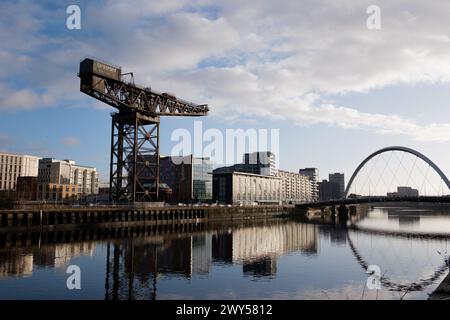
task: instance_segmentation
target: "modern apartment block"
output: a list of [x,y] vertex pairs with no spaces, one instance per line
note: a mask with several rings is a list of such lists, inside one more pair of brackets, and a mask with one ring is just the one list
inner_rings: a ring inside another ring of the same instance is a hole
[[38,174],[38,163],[40,158],[35,156],[9,153],[4,152],[0,152],[0,190],[15,190],[17,185],[17,178],[19,177],[32,176],[36,177]]
[[309,177],[302,174],[279,170],[277,174],[282,180],[282,202],[287,204],[291,203],[292,204],[308,202],[312,202],[314,198],[312,186],[311,182]]
[[317,168],[306,168],[302,169],[299,169],[299,174],[305,175],[305,176],[309,177],[310,180],[312,193],[313,197],[313,201],[318,201],[319,199],[319,185],[318,187],[319,172]]
[[71,198],[88,195],[97,194],[99,190],[98,175],[96,168],[86,166],[78,165],[73,160],[56,160],[52,158],[44,158],[39,160],[38,177],[38,200],[58,200],[62,198]]

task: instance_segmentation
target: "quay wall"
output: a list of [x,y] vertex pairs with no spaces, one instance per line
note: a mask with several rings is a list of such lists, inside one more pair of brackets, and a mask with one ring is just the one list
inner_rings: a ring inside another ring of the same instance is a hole
[[176,207],[128,208],[123,207],[115,208],[106,207],[78,208],[72,208],[37,210],[25,210],[21,209],[13,210],[0,210],[0,233],[14,231],[26,232],[28,231],[60,229],[86,226],[93,227],[138,225],[182,224],[186,223],[215,222],[239,220],[252,220],[286,215],[292,208],[280,206],[252,206],[250,207]]

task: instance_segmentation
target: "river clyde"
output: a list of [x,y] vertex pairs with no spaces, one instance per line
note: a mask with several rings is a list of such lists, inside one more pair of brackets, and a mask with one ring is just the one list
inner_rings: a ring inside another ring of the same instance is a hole
[[[450,211],[446,209],[425,209],[421,207],[372,207],[364,218],[347,226],[325,222],[311,222],[288,218],[264,219],[210,229],[194,231],[89,241],[81,239],[67,243],[42,239],[37,245],[29,246],[6,245],[0,249],[0,299],[96,299],[105,300],[226,299],[342,299],[346,300],[379,299],[433,299],[436,290],[448,273],[447,263],[450,239]],[[71,274],[66,272],[71,265],[80,269],[80,289],[69,290],[67,283]],[[377,266],[381,273],[379,287],[368,286],[368,266]]]

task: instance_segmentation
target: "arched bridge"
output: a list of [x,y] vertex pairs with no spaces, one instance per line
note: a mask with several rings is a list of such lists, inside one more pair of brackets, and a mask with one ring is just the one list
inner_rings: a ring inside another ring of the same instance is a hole
[[[337,206],[341,204],[347,205],[368,203],[391,202],[399,202],[403,201],[414,202],[426,202],[433,203],[437,202],[450,203],[450,181],[440,168],[431,160],[421,153],[410,148],[399,146],[390,146],[374,152],[367,157],[359,164],[348,182],[343,198],[316,202],[298,204],[296,207],[301,209],[314,208],[329,207]],[[370,160],[379,155],[393,151],[397,151],[412,155],[421,160],[435,171],[448,189],[447,197],[443,194],[438,196],[432,196],[422,195],[413,197],[409,196],[397,196],[370,195],[366,196],[358,195],[350,195],[349,193],[356,178],[363,168]]]
[[431,160],[427,157],[421,153],[417,151],[410,148],[399,146],[390,146],[392,147],[387,147],[379,150],[371,154],[361,162],[352,175],[345,191],[345,195],[346,199],[349,195],[349,192],[354,181],[356,177],[361,170],[366,164],[370,160],[380,154],[392,151],[398,151],[408,153],[413,155],[420,159],[429,165],[440,177],[444,182],[450,191],[450,181],[438,166]]

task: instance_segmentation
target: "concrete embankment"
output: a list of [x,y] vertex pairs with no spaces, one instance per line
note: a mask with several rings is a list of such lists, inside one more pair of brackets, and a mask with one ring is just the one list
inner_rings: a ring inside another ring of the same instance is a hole
[[252,220],[271,217],[282,216],[288,213],[292,208],[280,206],[262,206],[236,207],[166,207],[144,208],[131,208],[121,207],[115,208],[109,207],[73,208],[38,210],[8,210],[0,211],[0,233],[5,232],[23,232],[41,230],[48,230],[90,226],[95,227],[141,225],[152,225],[198,223],[207,221],[214,222],[240,220]]

